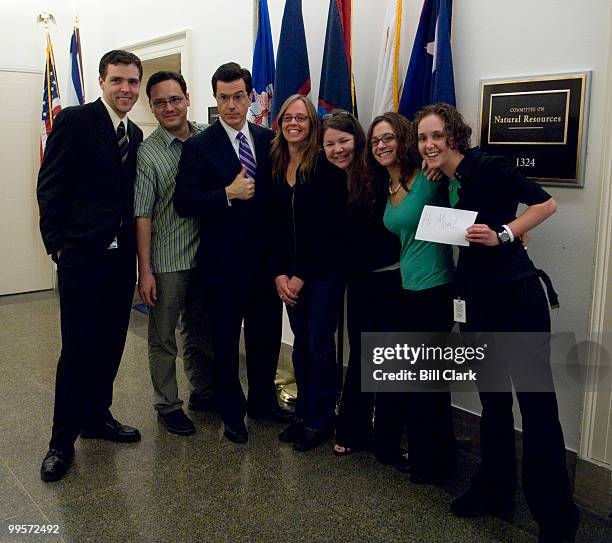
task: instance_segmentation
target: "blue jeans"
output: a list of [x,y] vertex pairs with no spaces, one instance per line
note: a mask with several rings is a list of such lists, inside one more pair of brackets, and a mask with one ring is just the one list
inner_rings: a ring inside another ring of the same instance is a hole
[[299,294],[298,303],[293,307],[287,307],[291,327],[295,337],[292,356],[298,391],[296,406],[296,417],[303,422],[307,429],[318,431],[330,431],[334,428],[337,391],[336,353],[334,336],[337,326],[338,316],[344,289],[344,281],[341,273],[332,273],[323,277],[307,281]]

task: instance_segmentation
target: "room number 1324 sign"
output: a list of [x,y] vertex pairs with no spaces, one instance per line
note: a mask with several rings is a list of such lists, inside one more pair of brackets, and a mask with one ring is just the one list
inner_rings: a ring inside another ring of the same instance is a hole
[[547,185],[582,187],[584,180],[584,160],[586,152],[586,121],[588,114],[588,97],[590,81],[590,72],[498,80],[481,80],[480,148],[491,154],[506,156],[528,177]]

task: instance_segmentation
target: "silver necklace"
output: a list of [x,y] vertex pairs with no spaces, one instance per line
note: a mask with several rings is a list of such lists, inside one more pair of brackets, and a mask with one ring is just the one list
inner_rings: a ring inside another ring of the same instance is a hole
[[401,186],[401,183],[398,183],[397,187],[394,189],[392,189],[392,182],[390,178],[389,180],[389,185],[388,190],[390,195],[395,195],[399,190]]

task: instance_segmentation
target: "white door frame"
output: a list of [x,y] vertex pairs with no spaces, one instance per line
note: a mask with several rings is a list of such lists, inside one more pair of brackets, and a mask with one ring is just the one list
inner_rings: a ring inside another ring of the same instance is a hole
[[[612,285],[607,285],[612,273],[612,132],[605,128],[602,155],[600,204],[595,253],[595,263],[592,305],[589,326],[590,338],[595,342],[601,341],[601,333],[612,333],[610,322],[606,322],[607,317],[612,314],[612,291]],[[594,452],[594,440],[598,442],[597,448],[601,449],[602,443],[606,443],[605,457],[607,468],[612,466],[612,402],[609,394],[598,393],[597,382],[601,363],[599,359],[599,349],[595,349],[588,361],[586,387],[579,454],[582,457],[601,465],[593,456],[601,456],[601,452]],[[612,32],[609,37],[607,76],[607,97],[604,127],[612,127]],[[608,420],[605,439],[597,433],[603,431],[600,424],[594,425],[596,420]],[[612,6],[609,13],[610,25],[612,25]]]
[[196,98],[198,94],[193,86],[194,80],[192,76],[192,32],[189,28],[172,34],[125,46],[122,48],[135,54],[142,60],[150,60],[174,54],[180,54],[181,62],[181,73],[188,83],[190,91],[191,110],[196,110]]

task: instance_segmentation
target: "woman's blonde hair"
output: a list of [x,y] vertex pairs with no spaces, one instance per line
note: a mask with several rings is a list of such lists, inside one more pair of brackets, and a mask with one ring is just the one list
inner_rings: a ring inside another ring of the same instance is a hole
[[310,132],[305,142],[303,142],[303,149],[299,169],[303,179],[308,176],[314,165],[319,149],[319,138],[318,121],[315,108],[311,101],[303,95],[295,94],[289,97],[283,104],[280,109],[277,119],[278,126],[276,134],[273,139],[270,153],[273,177],[277,178],[285,176],[289,162],[289,152],[287,140],[285,138],[282,130],[283,122],[283,117],[291,104],[298,100],[302,101],[305,106],[310,123]]

